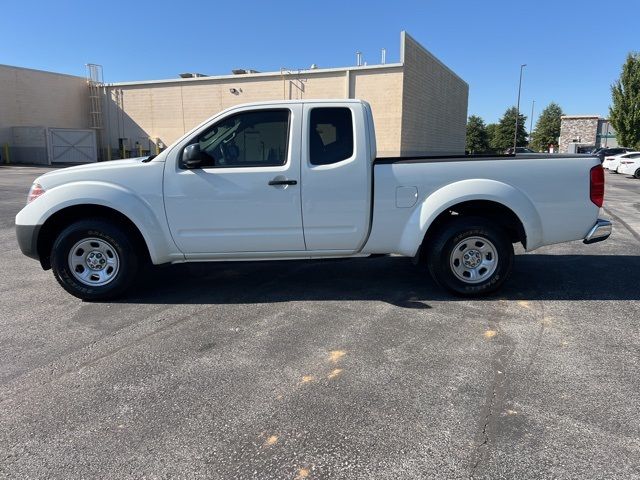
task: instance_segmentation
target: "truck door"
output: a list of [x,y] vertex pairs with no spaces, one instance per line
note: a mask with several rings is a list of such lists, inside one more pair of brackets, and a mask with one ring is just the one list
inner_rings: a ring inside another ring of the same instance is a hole
[[319,102],[315,103],[305,103],[304,108],[302,163],[302,209],[305,239],[307,250],[334,250],[354,252],[361,249],[368,235],[371,209],[372,167],[367,137],[368,121],[361,103],[339,103]]
[[[165,167],[164,184],[165,207],[171,233],[180,250],[187,255],[250,252],[305,251],[300,201],[300,165],[302,105],[290,105],[240,108],[202,130],[175,147],[177,152],[172,151]],[[181,168],[179,159],[185,146],[199,143],[200,154],[206,158],[199,168],[189,169]]]

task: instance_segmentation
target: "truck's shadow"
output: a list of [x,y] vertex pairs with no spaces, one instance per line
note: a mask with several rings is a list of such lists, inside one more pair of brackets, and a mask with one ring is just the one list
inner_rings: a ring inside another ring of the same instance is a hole
[[[121,302],[131,303],[184,304],[222,304],[265,303],[296,301],[323,301],[378,300],[405,308],[431,308],[430,302],[441,300],[460,300],[438,288],[422,268],[414,266],[407,258],[393,257],[314,261],[243,262],[176,265],[153,269]],[[640,300],[640,256],[608,255],[546,255],[530,254],[517,256],[512,277],[504,288],[490,299],[539,300]]]

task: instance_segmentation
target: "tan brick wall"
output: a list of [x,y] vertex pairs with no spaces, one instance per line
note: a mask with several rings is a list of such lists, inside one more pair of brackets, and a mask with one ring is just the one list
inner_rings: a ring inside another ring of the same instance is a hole
[[404,77],[402,111],[402,152],[407,155],[425,153],[464,153],[465,143],[468,92],[467,84],[407,34],[405,34],[404,45]]
[[12,141],[12,127],[37,126],[59,128],[87,128],[89,121],[88,91],[85,80],[79,77],[16,67],[0,65],[0,143]]
[[132,148],[138,140],[145,149],[149,148],[149,138],[159,138],[167,143],[165,138],[172,138],[181,135],[184,129],[181,87],[163,84],[150,88],[136,86],[123,89],[109,90],[108,95],[111,99],[103,116],[105,124],[105,134],[109,134],[112,148],[116,148],[118,144],[118,138],[128,138]]
[[[108,125],[112,148],[116,148],[120,137],[129,139],[131,148],[139,141],[145,150],[149,148],[149,140],[158,138],[167,146],[195,126],[224,109],[239,104],[259,101],[289,99],[356,98],[366,100],[372,105],[376,126],[379,151],[399,152],[402,96],[402,67],[391,68],[294,74],[282,76],[241,76],[220,79],[114,86],[109,89],[108,113],[105,108],[104,120]],[[238,91],[237,95],[230,92],[232,88]]]
[[377,148],[379,156],[392,156],[400,154],[401,140],[403,79],[402,68],[385,71],[379,71],[355,70],[350,72],[350,97],[368,101],[372,108],[376,133]]

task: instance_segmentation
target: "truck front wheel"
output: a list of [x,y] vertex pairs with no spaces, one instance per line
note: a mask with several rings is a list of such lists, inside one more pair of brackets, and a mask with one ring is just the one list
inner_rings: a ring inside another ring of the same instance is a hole
[[100,300],[114,298],[120,295],[131,285],[138,271],[138,259],[135,248],[123,229],[110,221],[99,219],[77,221],[64,229],[57,237],[53,245],[51,255],[51,264],[55,278],[66,291],[83,300]]
[[514,255],[512,243],[507,232],[492,222],[481,217],[462,217],[451,220],[435,233],[432,239],[427,239],[427,264],[430,274],[438,284],[456,294],[467,296],[478,296],[488,294],[499,289],[511,273]]

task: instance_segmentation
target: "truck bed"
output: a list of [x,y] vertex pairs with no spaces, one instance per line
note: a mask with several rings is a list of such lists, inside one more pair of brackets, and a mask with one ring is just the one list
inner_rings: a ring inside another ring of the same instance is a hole
[[522,222],[527,236],[525,248],[531,250],[550,244],[583,239],[598,217],[599,208],[590,201],[590,169],[600,163],[598,158],[587,154],[543,154],[483,155],[431,155],[379,157],[374,160],[374,204],[372,228],[367,251],[373,253],[388,251],[405,255],[418,247],[408,243],[404,235],[408,225],[428,226],[442,211],[460,202],[489,201],[509,207]]

